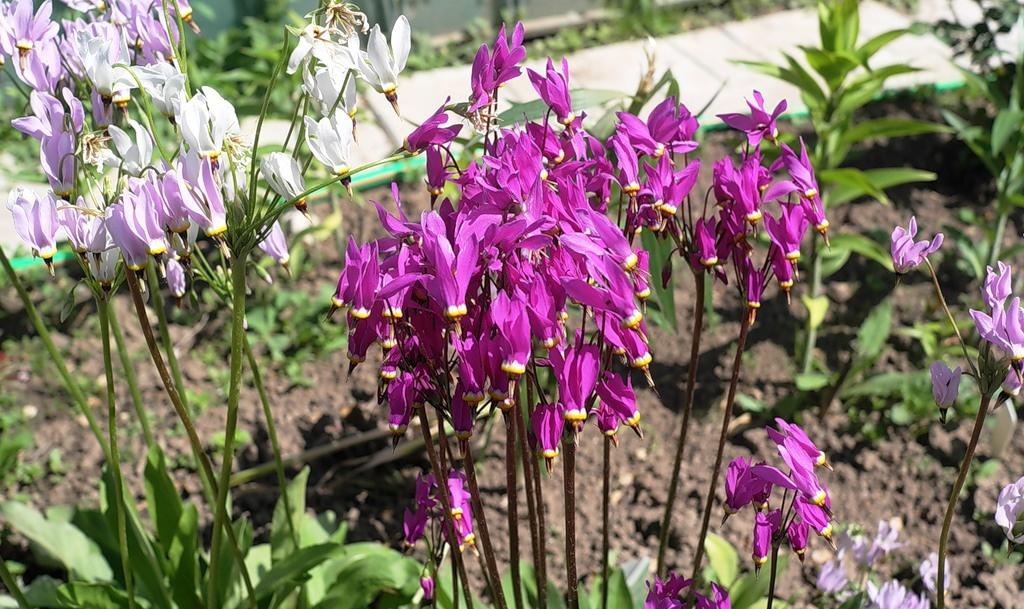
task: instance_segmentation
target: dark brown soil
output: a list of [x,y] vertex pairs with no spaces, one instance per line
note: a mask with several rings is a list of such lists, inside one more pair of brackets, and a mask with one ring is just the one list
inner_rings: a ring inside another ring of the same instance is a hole
[[[823,417],[814,402],[797,415],[836,467],[828,479],[838,520],[874,529],[879,520],[899,519],[904,546],[886,570],[912,579],[919,561],[936,549],[942,513],[969,433],[970,422],[963,417],[911,427],[887,427],[879,412],[859,414],[855,421],[873,420],[883,432],[877,443],[864,438],[842,404],[834,403]],[[640,391],[644,439],[623,432],[611,464],[611,545],[616,561],[655,557],[687,370],[694,298],[688,276],[677,275],[678,334],[652,327],[653,373],[658,391]],[[925,233],[950,224],[980,236],[977,228],[963,226],[956,211],[971,207],[987,222],[990,181],[961,145],[945,137],[921,137],[870,147],[852,160],[861,167],[911,165],[939,173],[939,181],[892,190],[893,208],[875,202],[851,204],[832,214],[835,232],[867,232],[883,238],[893,226],[915,213]],[[415,475],[428,466],[421,450],[393,452],[388,438],[378,438],[312,463],[308,502],[314,510],[334,509],[350,526],[350,539],[382,540],[400,547],[402,510],[411,503]],[[347,375],[345,354],[340,350],[304,367],[309,386],[296,385],[274,368],[264,371],[286,455],[385,427],[386,417],[376,404],[376,378],[373,360]],[[714,454],[738,327],[735,294],[718,285],[714,298],[720,321],[704,330],[695,406],[668,555],[669,566],[688,574]],[[96,476],[103,459],[83,422],[72,415],[48,368],[34,369],[29,354],[13,346],[0,366],[5,392],[19,394],[21,404],[36,406],[34,450],[23,459],[43,459],[51,448],[60,447],[69,470],[65,476],[10,490],[41,506],[96,501]],[[999,547],[1003,535],[991,518],[999,488],[1024,474],[1024,436],[1017,432],[994,475],[977,480],[963,495],[952,532],[952,607],[1018,607],[1024,572],[1020,565],[996,566],[981,553],[982,540]],[[892,294],[896,326],[938,316],[924,276],[910,276],[896,290],[894,279],[873,263],[855,260],[825,283],[833,304],[816,353],[833,370],[845,361],[857,328],[872,306]],[[771,294],[750,336],[739,391],[770,406],[794,392],[793,338],[801,327],[800,286],[790,307],[780,295]],[[184,492],[198,497],[197,478],[188,467],[188,446],[147,356],[127,299],[115,304],[138,363],[141,386],[162,445],[178,466],[175,473]],[[589,428],[580,439],[576,475],[579,573],[592,576],[600,570],[602,438]],[[509,557],[503,426],[498,419],[478,452],[483,500],[499,560]],[[220,396],[219,376],[190,356],[223,329],[224,318],[185,316],[191,324],[171,327],[189,386]],[[548,570],[554,580],[564,581],[562,479],[560,464],[544,483],[548,536]],[[792,560],[779,589],[797,607],[816,606],[813,581],[818,565],[831,555],[824,543],[815,539],[803,569]],[[272,458],[257,396],[248,384],[243,390],[241,426],[254,440],[240,452],[240,469],[266,462]],[[773,458],[762,428],[773,412],[737,415],[725,452],[726,461],[742,454]],[[303,290],[312,295],[335,280],[340,261],[332,239],[325,239],[304,275],[290,282],[279,276],[276,289]],[[272,474],[236,489],[235,508],[255,521],[258,536],[264,534],[278,489]],[[129,485],[141,496],[142,442],[123,386],[119,388]],[[78,375],[102,383],[102,364],[95,339],[58,335]],[[747,556],[752,515],[740,513],[720,527],[717,505],[710,530],[728,538]],[[29,333],[13,293],[0,293],[0,302],[9,313],[0,327],[0,342]],[[345,204],[343,229],[365,239],[374,232],[375,216],[356,204]],[[955,250],[950,244],[941,271],[947,294],[974,293],[976,286],[954,267]],[[199,434],[208,441],[222,427],[226,409],[217,401],[198,416]],[[897,371],[926,367],[910,349],[885,354],[880,365]],[[728,135],[714,134],[703,147],[705,158],[717,158],[733,141]],[[4,554],[25,559],[25,549],[17,538],[7,538]],[[1014,216],[1006,232],[1007,244],[1016,243],[1023,223]],[[412,185],[404,197],[409,207],[423,206],[421,193]],[[521,555],[530,554],[526,521],[520,524]],[[904,111],[904,105],[886,104],[876,112],[891,114]],[[524,493],[520,490],[520,515],[526,513]],[[470,559],[470,570],[479,574],[479,561]],[[984,441],[978,459],[990,458]]]

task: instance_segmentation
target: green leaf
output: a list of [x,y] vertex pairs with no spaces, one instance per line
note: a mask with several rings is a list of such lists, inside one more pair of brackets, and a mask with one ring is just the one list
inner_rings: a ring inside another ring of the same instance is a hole
[[661,315],[659,320],[663,326],[673,330],[677,328],[674,283],[670,273],[668,285],[663,285],[662,278],[666,265],[668,265],[668,272],[671,273],[671,267],[674,256],[674,246],[670,240],[659,237],[650,231],[645,230],[642,234],[641,239],[643,246],[649,253],[649,262],[650,284],[653,291],[654,300]]
[[705,548],[708,558],[710,567],[714,574],[714,579],[721,585],[726,588],[730,587],[737,577],[739,572],[739,557],[734,547],[723,538],[713,533],[709,533],[705,541]]
[[891,332],[892,318],[892,300],[886,299],[872,310],[858,331],[854,351],[857,357],[864,360],[874,360],[880,353]]
[[[306,488],[310,469],[307,465],[288,484],[285,494],[280,497],[274,509],[271,526],[270,540],[272,551],[272,559],[275,563],[297,550],[295,540],[305,512],[306,500]],[[285,496],[291,509],[289,516],[285,506]],[[293,525],[297,531],[291,530]]]
[[156,535],[164,553],[169,552],[172,543],[178,531],[183,509],[181,499],[175,486],[169,475],[164,454],[158,446],[153,446],[148,453],[144,474],[144,484],[146,500],[150,516],[156,528]]
[[889,272],[893,272],[893,266],[890,252],[884,247],[866,235],[854,233],[841,233],[831,237],[831,243],[833,248],[849,250],[873,261],[886,268]]
[[880,118],[860,122],[845,132],[840,139],[842,144],[849,146],[870,138],[885,138],[900,137],[933,133],[947,133],[951,131],[948,126],[930,122],[912,119],[894,118]]
[[[542,120],[549,113],[549,107],[544,101],[539,99],[528,102],[514,104],[498,116],[499,123],[503,125],[520,122],[525,122]],[[626,98],[627,94],[617,91],[590,89],[577,89],[570,92],[573,110],[577,112],[587,109],[602,106],[608,103]]]
[[934,181],[937,176],[933,172],[909,168],[894,167],[863,170],[848,168],[820,172],[826,175],[822,180],[836,185],[828,191],[828,205],[837,205],[848,202],[863,196],[871,196],[886,204],[891,203],[883,190],[907,183]]
[[849,73],[860,65],[859,57],[841,52],[830,52],[807,46],[798,47],[803,51],[808,63],[826,82],[831,90],[837,90]]
[[[771,560],[761,569],[760,576],[748,572],[742,576],[730,587],[729,592],[732,609],[748,609],[754,606],[759,601],[766,598],[770,579],[769,575],[772,564]],[[781,577],[788,564],[788,554],[780,552],[777,575]]]
[[807,294],[803,294],[801,299],[808,311],[809,319],[809,326],[813,328],[819,327],[823,322],[829,306],[829,301],[827,297],[823,295],[815,297],[811,297]]
[[200,556],[199,539],[199,517],[197,508],[192,502],[183,509],[167,554],[169,565],[168,570],[172,595],[176,604],[180,607],[200,606],[199,591],[199,560]]
[[34,551],[38,552],[40,560],[56,564],[65,569],[75,578],[87,581],[110,581],[114,574],[97,544],[83,534],[81,530],[67,522],[59,522],[45,517],[34,508],[16,501],[7,501],[0,505],[0,513],[11,527],[30,541]]
[[294,589],[306,576],[309,571],[333,556],[340,554],[344,547],[334,543],[327,543],[303,548],[296,551],[272,565],[270,569],[260,577],[259,582],[254,589],[256,600],[260,601],[272,594],[284,595]]
[[862,63],[866,66],[870,58],[880,50],[902,36],[910,32],[908,29],[894,29],[878,34],[867,41],[858,48],[856,52]]
[[316,607],[323,609],[360,609],[371,606],[379,599],[385,598],[398,599],[408,603],[418,590],[420,567],[418,563],[383,545],[372,543],[359,543],[344,546],[341,555],[334,559],[341,563],[336,582],[324,598]]
[[813,372],[797,374],[795,380],[795,384],[798,390],[803,391],[816,391],[825,387],[830,383],[830,375]]
[[1003,109],[997,115],[992,125],[991,138],[991,151],[992,155],[997,157],[1001,155],[1007,144],[1014,135],[1019,135],[1021,128],[1021,123],[1024,118],[1024,112],[1019,110],[1007,109]]
[[[609,572],[608,599],[608,609],[631,609],[635,604],[622,569],[616,568]],[[602,605],[602,597],[604,582],[602,576],[597,576],[590,587],[588,594],[581,595],[581,600],[586,599],[592,609],[600,609]]]
[[845,601],[838,609],[863,609],[866,598],[863,592],[858,592]]
[[108,583],[96,583],[72,582],[60,586],[58,590],[58,598],[62,607],[78,609],[127,609],[129,605],[129,600],[126,592]]

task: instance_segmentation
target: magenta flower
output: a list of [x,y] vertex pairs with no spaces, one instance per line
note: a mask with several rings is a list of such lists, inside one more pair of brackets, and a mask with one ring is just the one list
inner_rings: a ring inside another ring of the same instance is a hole
[[711,582],[711,597],[698,593],[693,593],[693,605],[687,603],[693,581],[685,579],[674,573],[670,573],[666,579],[655,578],[653,585],[647,581],[649,591],[644,604],[644,609],[709,609],[730,609],[731,604],[727,591],[715,582]]
[[553,61],[549,57],[544,76],[532,70],[527,71],[530,80],[539,97],[549,106],[559,122],[568,127],[577,125],[578,118],[574,113],[569,88],[569,73],[568,62],[564,57],[561,63],[561,72],[555,68]]
[[938,233],[931,241],[913,241],[917,233],[916,217],[912,217],[907,230],[900,226],[895,227],[891,235],[891,252],[895,271],[899,274],[904,274],[909,271],[924,263],[927,256],[935,252],[941,247],[944,237],[942,233]]
[[773,142],[777,141],[778,136],[777,119],[784,113],[787,107],[787,100],[780,101],[770,114],[765,108],[765,101],[762,94],[755,90],[753,94],[755,102],[747,101],[750,114],[730,113],[717,115],[720,119],[730,127],[746,133],[748,142],[751,147],[757,147],[763,138]]
[[[746,458],[738,457],[732,460],[727,468],[725,485],[726,497],[725,506],[725,518],[736,513],[744,507],[750,504],[760,497],[766,497],[771,489],[771,483],[755,475],[750,462]],[[757,507],[761,508],[761,502],[757,501]]]
[[444,146],[453,141],[458,135],[462,128],[459,124],[444,126],[448,119],[448,115],[445,109],[450,99],[449,97],[433,114],[411,132],[404,140],[403,147],[407,152],[414,153],[422,152],[429,146],[433,145]]
[[52,272],[52,259],[56,253],[56,236],[60,227],[58,220],[56,200],[51,192],[40,198],[35,192],[18,186],[9,193],[7,207],[12,216],[15,231],[34,255],[44,260]]
[[806,523],[799,519],[794,519],[787,529],[787,541],[802,563],[805,557],[809,534],[809,527]]
[[1016,544],[1024,543],[1024,522],[1021,517],[1024,512],[1024,476],[1014,483],[1006,486],[999,493],[995,515],[995,522],[1004,529],[1007,539]]
[[549,355],[550,363],[558,385],[560,405],[565,419],[577,433],[581,429],[589,414],[589,402],[597,387],[599,367],[599,352],[595,345],[553,350]]
[[775,246],[779,248],[784,257],[794,265],[801,257],[800,246],[809,226],[809,222],[806,218],[805,211],[802,207],[783,205],[778,220],[769,214],[765,221],[765,228]]
[[1024,310],[1021,306],[1021,300],[1018,296],[1007,302],[999,303],[987,313],[977,310],[969,310],[981,338],[1005,352],[1015,363],[1024,360]]
[[420,585],[422,592],[422,600],[426,602],[432,601],[434,597],[435,587],[435,583],[433,578],[427,575],[425,575],[420,578]]
[[944,420],[946,410],[954,404],[958,395],[962,371],[959,366],[952,370],[943,361],[936,361],[930,367],[933,396],[936,403],[940,409]]
[[558,404],[539,404],[531,415],[531,421],[534,436],[539,446],[542,455],[545,459],[549,472],[552,468],[554,459],[559,455],[559,446],[563,433],[565,420]]
[[596,390],[601,403],[600,417],[602,412],[606,417],[610,415],[616,423],[621,422],[633,429],[638,435],[642,437],[640,426],[641,415],[636,406],[636,397],[631,380],[628,376],[624,382],[619,375],[606,371],[602,376]]
[[783,516],[780,510],[777,509],[765,512],[757,512],[755,518],[752,547],[752,558],[756,570],[760,570],[768,560],[775,535],[781,530]]

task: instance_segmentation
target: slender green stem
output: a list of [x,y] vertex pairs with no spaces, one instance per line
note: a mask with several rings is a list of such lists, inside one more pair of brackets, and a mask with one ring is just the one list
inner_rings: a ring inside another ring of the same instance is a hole
[[610,544],[609,532],[610,516],[610,464],[612,439],[606,436],[604,439],[603,454],[602,499],[602,574],[601,609],[608,609],[609,588]]
[[17,604],[19,609],[32,609],[20,586],[12,574],[7,567],[6,561],[0,558],[0,580]]
[[[220,473],[217,484],[217,491],[211,547],[211,559],[207,588],[207,603],[215,603],[220,574],[217,558],[222,541],[224,526],[229,526],[228,509],[230,490],[230,480],[234,454],[234,438],[237,426],[241,384],[242,356],[245,330],[244,326],[246,295],[246,266],[247,252],[236,252],[236,258],[231,266],[232,310],[229,387],[223,456]],[[244,562],[239,568],[245,569]]]
[[781,543],[777,541],[773,543],[771,561],[770,577],[766,609],[772,609],[774,601],[777,575],[778,555]]
[[[820,296],[822,289],[822,253],[819,248],[819,239],[813,239],[811,243],[811,269],[808,296],[813,299]],[[810,373],[817,336],[817,327],[812,322],[812,316],[808,313],[804,338],[804,345],[802,356],[801,370],[803,374]]]
[[976,379],[979,378],[977,369],[974,360],[969,354],[967,347],[959,327],[946,302],[934,267],[926,257],[925,262],[929,270],[935,292],[940,304],[946,315],[948,320],[955,332],[963,354],[973,373]]
[[989,408],[992,394],[984,394],[981,398],[978,411],[970,439],[956,479],[949,498],[943,521],[939,543],[936,582],[937,608],[944,609],[945,603],[945,567],[949,535],[957,503],[971,465],[980,437]]
[[704,545],[708,530],[710,515],[714,502],[716,489],[732,414],[742,361],[742,357],[750,328],[753,321],[754,310],[748,310],[742,320],[733,363],[731,377],[724,410],[716,457],[706,497],[702,518],[702,525],[695,549],[695,558],[691,578],[696,580],[700,574],[704,552]]
[[243,346],[248,363],[261,403],[267,427],[268,435],[273,453],[274,465],[282,500],[286,514],[286,519],[295,547],[299,549],[299,541],[297,531],[293,519],[289,496],[287,490],[287,481],[282,454],[272,411],[259,367],[247,337],[244,337]]
[[510,565],[514,604],[516,609],[523,609],[523,604],[520,562],[517,473],[516,450],[516,435],[517,421],[520,417],[517,402],[504,416],[506,427],[506,483],[508,507],[507,513],[510,547]]
[[133,408],[139,421],[147,448],[155,447],[155,440],[153,436],[148,414],[146,410],[138,383],[137,377],[117,315],[110,315],[110,326],[115,342],[125,381],[129,388]]
[[[431,468],[437,481],[441,506],[446,516],[443,520],[442,528],[447,539],[452,559],[455,563],[459,574],[464,596],[469,609],[473,609],[474,605],[463,558],[455,529],[454,521],[450,516],[452,512],[448,486],[446,482],[448,478],[447,472],[442,468],[438,454],[432,438],[429,421],[426,414],[425,408],[418,408],[418,416],[422,435],[424,439]],[[453,589],[452,594],[456,594]]]
[[15,288],[23,304],[25,311],[56,368],[66,390],[79,413],[85,418],[92,433],[101,447],[106,458],[110,456],[109,446],[97,421],[87,402],[86,397],[69,372],[64,361],[64,357],[56,347],[48,330],[37,310],[28,293],[10,262],[5,252],[0,247],[0,264],[3,268],[8,279]]
[[656,572],[660,577],[665,575],[665,555],[671,530],[680,473],[691,415],[699,361],[706,293],[705,286],[706,273],[701,271],[694,274],[696,300],[694,304],[694,319],[691,337],[691,346],[686,388],[683,404],[683,410],[666,503],[660,530]]
[[[1000,254],[1002,242],[1009,214],[1009,211],[1000,211],[998,215],[992,241],[989,250],[987,260],[987,265],[991,266],[995,264]],[[1000,210],[1003,206],[1002,203],[999,203]]]
[[96,300],[99,316],[106,386],[108,440],[110,448],[110,461],[108,462],[114,482],[114,506],[120,557],[129,609],[133,609],[136,605],[132,572],[130,565],[131,559],[128,553],[127,532],[124,503],[125,499],[124,482],[121,468],[117,434],[118,423],[117,423],[113,360],[110,341],[110,304],[104,297],[98,296]]
[[563,490],[565,529],[565,550],[567,593],[567,609],[579,609],[577,564],[576,557],[576,531],[575,468],[576,446],[574,437],[563,438],[562,442],[564,455],[563,462],[563,473],[564,485]]
[[[269,106],[272,93],[277,80],[288,59],[289,34],[287,28],[284,28],[284,37],[280,60],[275,66],[265,93],[257,123],[251,149],[254,153],[258,152],[261,134],[264,122]],[[249,183],[249,205],[253,204],[255,200],[257,185],[256,175],[257,165],[255,158],[250,162]]]
[[[125,274],[136,313],[153,362],[156,367],[162,383],[175,411],[185,430],[194,456],[198,464],[200,477],[208,503],[213,509],[218,491],[212,465],[203,447],[191,417],[175,386],[162,356],[146,312],[139,281],[134,272],[128,270]],[[238,543],[237,537],[229,522],[224,522],[222,528],[226,529],[231,545],[231,550],[239,569],[247,595],[249,604],[252,609],[257,609],[254,590],[251,579]]]
[[185,407],[189,407],[186,389],[179,363],[170,334],[169,326],[163,299],[161,295],[159,283],[154,265],[147,265],[147,271],[151,295],[151,304],[157,315],[158,330],[177,391]]
[[477,480],[472,449],[469,443],[465,443],[463,451],[463,464],[469,487],[472,506],[479,530],[484,560],[491,585],[491,593],[497,609],[507,609],[507,604],[501,584],[501,580],[494,553],[493,546]]

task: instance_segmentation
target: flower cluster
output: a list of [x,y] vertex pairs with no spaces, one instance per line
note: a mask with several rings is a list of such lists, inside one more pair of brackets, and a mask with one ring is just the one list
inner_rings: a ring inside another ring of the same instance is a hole
[[[693,580],[686,579],[672,572],[666,579],[655,578],[653,586],[648,582],[649,591],[644,603],[644,609],[729,609],[731,605],[727,591],[714,582],[711,583],[711,595],[707,596],[691,591]],[[693,599],[692,604],[687,604],[687,597],[692,594]]]
[[[832,544],[833,527],[830,496],[826,487],[817,474],[818,468],[830,468],[825,454],[813,443],[799,426],[775,418],[777,428],[767,428],[767,433],[777,447],[778,453],[789,469],[788,473],[763,462],[755,463],[739,456],[729,464],[726,475],[725,519],[750,504],[755,510],[752,550],[752,557],[756,570],[764,565],[773,551],[785,543],[803,560],[811,530]],[[784,492],[778,507],[772,507],[772,493],[777,488]]]
[[[787,296],[799,276],[797,264],[801,257],[801,245],[811,226],[826,240],[830,224],[824,213],[818,186],[806,147],[801,139],[799,153],[778,140],[777,120],[786,107],[783,101],[770,113],[765,110],[763,96],[755,90],[750,115],[728,114],[720,117],[729,125],[746,133],[747,143],[737,163],[726,157],[714,163],[712,192],[717,206],[717,216],[706,212],[692,224],[689,242],[689,260],[694,267],[713,271],[720,280],[727,281],[729,274],[723,266],[731,261],[731,273],[752,315],[761,305],[761,297],[772,276]],[[760,260],[754,257],[755,234],[762,222],[769,238],[769,247]],[[779,145],[779,156],[770,164],[763,146],[765,142]]]
[[[256,202],[251,145],[243,139],[234,106],[210,86],[194,91],[179,61],[183,32],[178,29],[178,19],[197,30],[188,0],[165,2],[149,0],[79,1],[67,3],[82,14],[59,22],[53,19],[49,0],[33,11],[33,0],[0,3],[0,53],[12,58],[17,76],[30,88],[30,115],[13,120],[13,126],[39,143],[41,166],[51,188],[42,195],[16,188],[7,200],[16,231],[30,249],[50,266],[58,241],[66,238],[99,284],[109,290],[120,258],[130,270],[142,271],[155,257],[173,295],[180,299],[193,272],[192,251],[199,234],[215,240],[228,255],[228,234],[233,225],[281,265],[288,265],[288,247],[277,219],[281,206]],[[360,48],[360,33],[369,30],[364,16],[351,4],[330,2],[314,13],[290,58],[289,71],[302,70],[304,92],[312,102],[303,140],[311,155],[337,177],[349,177],[357,77],[396,101],[397,79],[410,49],[409,23],[400,16],[388,45],[377,26],[370,30],[365,53]],[[305,187],[298,143],[295,150],[268,153],[259,160],[260,173],[275,194],[305,211]]]
[[[862,589],[867,599],[866,607],[873,609],[927,609],[931,606],[927,594],[915,593],[897,580],[880,578],[878,571],[880,565],[904,544],[899,541],[898,528],[886,521],[880,521],[875,535],[870,537],[858,528],[841,532],[836,539],[837,551],[835,557],[823,564],[818,574],[816,583],[819,590],[844,602]],[[937,567],[937,554],[934,553],[921,563],[917,570],[926,592],[934,596]],[[945,582],[949,581],[949,567],[947,563]]]
[[437,480],[433,474],[422,475],[417,478],[415,494],[415,509],[406,509],[404,513],[404,532],[406,545],[411,547],[426,536],[429,540],[429,548],[442,548],[443,531],[441,528],[449,522],[453,524],[460,552],[474,545],[476,537],[473,528],[473,516],[470,499],[464,474],[456,470],[451,470],[447,482],[447,488],[450,505],[450,519],[445,518],[438,494]]

